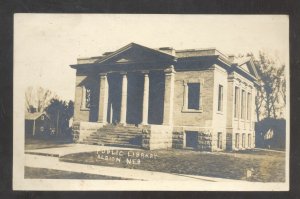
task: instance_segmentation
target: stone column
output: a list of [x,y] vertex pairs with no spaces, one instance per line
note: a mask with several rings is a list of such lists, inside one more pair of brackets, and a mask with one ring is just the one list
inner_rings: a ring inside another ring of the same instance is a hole
[[109,90],[107,78],[107,74],[105,73],[100,73],[100,86],[99,103],[99,109],[98,118],[98,122],[103,123],[107,123],[107,117],[108,99],[108,90]]
[[163,121],[163,125],[173,125],[173,104],[174,98],[173,100],[174,94],[174,85],[175,73],[176,73],[173,66],[170,66],[170,67],[165,70],[164,69],[165,75],[165,85],[164,104],[164,110]]
[[127,74],[128,73],[124,72],[122,74],[121,72],[122,78],[122,87],[121,104],[120,119],[120,123],[124,125],[126,125],[126,120],[127,104]]
[[144,125],[147,125],[148,123],[148,115],[149,99],[149,74],[148,76],[149,71],[145,71],[141,72],[144,74],[144,84],[143,101],[143,106],[142,119],[142,123],[140,124]]

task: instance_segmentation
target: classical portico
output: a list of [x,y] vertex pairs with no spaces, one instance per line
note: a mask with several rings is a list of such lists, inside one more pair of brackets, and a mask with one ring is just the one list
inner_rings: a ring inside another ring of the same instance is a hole
[[[138,70],[127,72],[123,71],[117,72],[99,73],[99,107],[98,122],[103,124],[112,123],[116,124],[117,123],[124,125],[130,124],[139,125],[148,125],[152,124],[159,125],[172,125],[173,123],[172,119],[174,88],[174,81],[175,71],[172,65],[167,68],[162,70],[157,70],[152,73],[148,70]],[[156,115],[149,113],[149,109],[156,109],[156,107],[162,110],[155,111]],[[161,121],[160,121],[154,117],[161,118]],[[156,92],[162,90],[165,92]],[[149,119],[149,115],[150,115],[150,122]]]

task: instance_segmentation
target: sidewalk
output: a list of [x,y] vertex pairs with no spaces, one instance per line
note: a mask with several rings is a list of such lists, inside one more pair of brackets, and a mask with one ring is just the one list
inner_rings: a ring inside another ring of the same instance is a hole
[[48,156],[57,157],[63,156],[68,154],[86,152],[90,152],[99,150],[108,149],[115,150],[113,149],[122,150],[137,150],[139,149],[130,148],[112,147],[96,145],[76,144],[70,144],[64,147],[48,148],[41,149],[27,150],[26,149],[25,154],[40,155]]

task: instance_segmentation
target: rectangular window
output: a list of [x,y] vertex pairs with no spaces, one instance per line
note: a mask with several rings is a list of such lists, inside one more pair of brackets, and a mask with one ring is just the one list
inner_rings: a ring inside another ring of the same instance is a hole
[[194,109],[199,110],[200,106],[200,83],[189,83],[187,84],[188,88],[188,109]]
[[221,85],[219,85],[218,96],[218,111],[221,111],[222,113],[223,109],[223,86]]
[[239,135],[240,134],[236,133],[235,142],[235,148],[239,148]]
[[251,118],[251,111],[252,113],[251,108],[251,93],[248,93],[247,96],[247,120],[250,120]]
[[248,147],[251,147],[251,134],[248,134]]
[[86,108],[90,108],[91,104],[91,89],[88,87],[86,87],[85,90],[86,91],[85,94],[85,106]]
[[235,91],[234,106],[234,110],[235,108],[234,113],[234,117],[237,118],[238,116],[239,111],[238,109],[239,107],[238,106],[239,102],[238,104],[239,98],[239,88],[237,87],[235,87]]
[[222,149],[222,132],[219,132],[218,134],[217,147],[221,149]]
[[242,134],[242,147],[245,148],[245,138],[246,138],[245,134]]
[[241,101],[241,118],[244,119],[245,119],[245,92],[246,91],[242,90],[242,94],[241,98],[242,96]]

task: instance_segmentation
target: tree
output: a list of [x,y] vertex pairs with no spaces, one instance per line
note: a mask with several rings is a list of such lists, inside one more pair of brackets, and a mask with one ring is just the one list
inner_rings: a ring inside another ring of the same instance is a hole
[[51,91],[47,89],[40,87],[36,88],[30,87],[28,87],[25,92],[25,105],[27,112],[31,112],[29,113],[36,112],[43,112],[46,107],[49,103],[51,98],[57,98],[57,96]]
[[46,112],[49,116],[52,122],[52,126],[54,126],[56,130],[57,135],[62,135],[67,136],[69,133],[69,121],[72,116],[73,116],[74,112],[74,104],[71,100],[68,102],[54,98],[50,100],[50,104],[47,106],[45,110]]
[[279,64],[277,60],[277,62],[272,59],[264,52],[259,52],[259,59],[255,59],[254,62],[258,71],[260,77],[259,82],[261,84],[261,88],[258,89],[256,99],[255,101],[256,105],[257,121],[260,121],[260,117],[273,118],[277,118],[279,114],[278,111],[285,107],[286,95],[286,81],[284,71],[285,73],[285,65],[278,66]]

